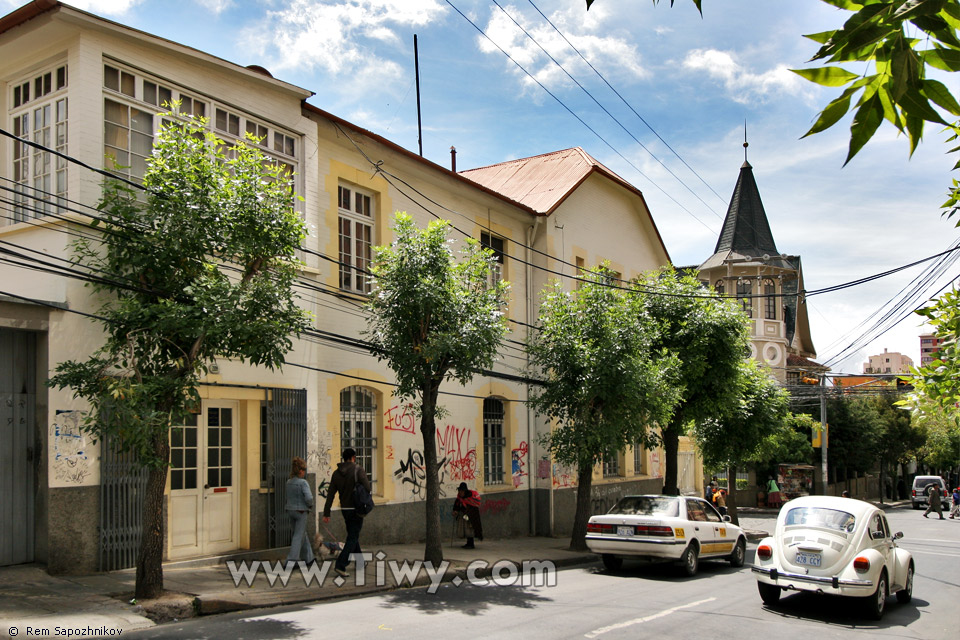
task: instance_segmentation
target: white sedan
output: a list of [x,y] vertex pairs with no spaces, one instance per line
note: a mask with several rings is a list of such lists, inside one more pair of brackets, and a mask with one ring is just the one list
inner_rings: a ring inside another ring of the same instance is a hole
[[621,567],[624,557],[630,556],[679,562],[687,574],[692,576],[696,573],[700,559],[714,558],[728,560],[735,568],[744,565],[746,539],[741,529],[730,523],[729,516],[723,516],[710,504],[701,498],[654,495],[624,496],[607,514],[591,516],[587,526],[586,542],[591,551],[600,554],[606,568],[614,572]]
[[897,545],[902,533],[893,533],[882,510],[869,503],[849,498],[821,496],[808,496],[791,500],[780,510],[774,535],[761,541],[756,551],[756,564],[751,568],[757,577],[760,597],[766,605],[775,604],[784,590],[808,591],[823,594],[859,597],[869,618],[880,619],[883,613],[887,596],[895,592],[899,602],[904,603],[911,601],[915,568],[911,554]]

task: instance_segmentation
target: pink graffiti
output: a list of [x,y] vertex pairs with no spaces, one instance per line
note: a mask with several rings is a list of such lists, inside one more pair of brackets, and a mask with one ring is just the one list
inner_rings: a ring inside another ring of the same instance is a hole
[[558,465],[554,465],[553,470],[553,486],[556,488],[566,488],[573,487],[574,483],[573,479],[569,473]]
[[438,455],[447,459],[452,480],[457,481],[476,480],[476,449],[470,444],[472,431],[468,428],[462,429],[452,425],[447,425],[443,432],[437,427],[437,435]]
[[508,499],[503,498],[499,500],[484,500],[480,507],[481,514],[485,514],[489,513],[493,515],[503,513],[508,509],[511,503]]
[[[405,405],[397,405],[390,408],[384,414],[386,421],[384,427],[385,430],[399,431],[406,433],[415,434],[415,416],[413,412],[413,405],[407,404]],[[399,414],[395,413],[399,408],[401,410]]]

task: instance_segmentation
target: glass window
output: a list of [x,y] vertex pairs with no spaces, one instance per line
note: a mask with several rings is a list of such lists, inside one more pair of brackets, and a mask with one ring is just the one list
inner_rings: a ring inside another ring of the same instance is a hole
[[612,514],[635,515],[649,516],[660,515],[667,517],[679,517],[679,498],[666,496],[629,496],[621,499],[608,513]]
[[707,521],[707,517],[704,508],[706,503],[694,498],[687,498],[686,503],[687,519],[691,521]]
[[751,318],[753,314],[752,299],[752,281],[748,278],[744,278],[737,281],[737,296],[740,301],[743,311]]
[[374,393],[370,390],[359,386],[351,386],[340,392],[341,449],[352,448],[357,452],[356,461],[366,472],[372,484],[377,482],[376,461],[377,440],[376,435],[376,406]]
[[633,444],[634,468],[634,473],[637,475],[641,475],[646,474],[646,459],[645,450],[641,442],[637,441]]
[[482,246],[493,251],[493,256],[495,261],[488,275],[488,286],[492,288],[503,276],[503,268],[505,257],[505,242],[504,238],[492,235],[486,232],[481,232],[480,240]]
[[504,459],[505,455],[506,439],[504,435],[504,406],[501,400],[494,398],[485,398],[483,404],[483,448],[484,470],[484,484],[489,485],[504,484],[505,480]]
[[776,289],[774,281],[768,278],[763,280],[763,293],[765,297],[765,318],[769,320],[777,320],[777,315],[776,310],[778,305],[777,304]]
[[725,295],[725,284],[723,280],[717,280],[714,287],[717,293],[721,295]]
[[785,521],[785,526],[803,525],[803,526],[833,529],[844,532],[853,532],[855,525],[855,517],[851,514],[838,510],[814,507],[798,507],[788,511]]
[[606,453],[603,458],[603,477],[614,477],[620,475],[619,455],[618,452]]
[[107,159],[107,169],[141,181],[146,171],[146,159],[152,154],[153,136],[153,115],[132,106],[105,98],[104,105],[104,154]]
[[338,186],[339,217],[339,254],[340,288],[367,295],[373,289],[369,271],[372,258],[373,236],[373,219],[372,196],[344,186]]

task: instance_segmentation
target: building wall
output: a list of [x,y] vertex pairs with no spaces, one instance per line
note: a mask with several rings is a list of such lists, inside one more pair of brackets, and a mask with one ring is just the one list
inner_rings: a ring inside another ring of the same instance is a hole
[[909,373],[909,367],[913,366],[913,362],[911,358],[898,352],[888,352],[885,348],[882,354],[868,356],[868,361],[863,365],[864,373]]
[[[92,166],[104,166],[104,97],[129,102],[103,89],[104,63],[207,100],[210,116],[215,102],[296,137],[299,144],[297,190],[304,198],[301,208],[309,233],[306,255],[302,279],[339,296],[312,291],[303,296],[303,306],[314,315],[317,329],[357,338],[366,326],[361,297],[339,292],[338,185],[350,185],[374,196],[375,244],[390,243],[393,212],[407,210],[422,227],[434,218],[424,207],[454,223],[456,240],[488,229],[506,241],[503,275],[510,283],[511,340],[523,341],[535,316],[538,293],[553,276],[542,268],[574,274],[577,256],[589,267],[605,259],[627,279],[669,262],[641,198],[599,175],[592,176],[549,218],[542,218],[473,187],[464,180],[301,107],[305,92],[170,43],[161,43],[67,10],[47,14],[0,36],[0,111],[9,125],[13,83],[65,62],[69,79],[64,93],[69,103],[67,153]],[[237,409],[233,457],[238,525],[234,546],[239,549],[265,546],[268,492],[260,483],[260,407],[267,387],[307,389],[307,459],[310,478],[321,500],[342,448],[340,393],[355,385],[373,392],[376,448],[372,466],[378,507],[368,519],[364,535],[371,543],[413,541],[423,538],[423,445],[418,418],[394,392],[392,373],[369,354],[305,336],[296,341],[283,370],[271,371],[222,358],[200,388],[205,406],[228,402]],[[484,493],[484,517],[490,537],[569,531],[576,474],[550,461],[538,438],[551,427],[527,408],[528,389],[518,382],[479,376],[468,384],[445,383],[441,400],[446,415],[436,423],[443,497],[451,501],[460,481]],[[98,445],[79,428],[86,407],[67,390],[38,392],[37,429],[43,452],[37,463],[37,558],[55,572],[86,571],[96,567],[100,474]],[[100,303],[78,280],[0,265],[0,279],[8,293],[53,303],[53,309],[19,302],[0,302],[0,324],[40,331],[38,370],[45,375],[61,361],[86,358],[104,339],[96,323],[57,307],[94,314]],[[621,454],[619,473],[604,478],[599,465],[594,476],[595,508],[604,510],[623,493],[660,491],[663,462],[660,451],[640,451],[636,465],[632,449]],[[69,256],[69,236],[59,232],[62,222],[43,219],[0,226],[0,238],[52,256]],[[485,481],[483,398],[503,401],[505,441],[502,483]],[[99,198],[101,178],[72,164],[68,168],[69,198],[91,206]],[[516,345],[506,347],[493,370],[514,375],[523,374],[526,361]],[[12,176],[12,147],[8,139],[0,137],[0,174]],[[184,553],[174,543],[181,535],[167,524],[167,558]],[[373,168],[372,161],[416,188],[419,193]],[[172,514],[172,485],[169,475],[165,513]],[[532,245],[560,260],[539,255],[523,246]],[[692,481],[700,491],[703,479],[697,474]]]

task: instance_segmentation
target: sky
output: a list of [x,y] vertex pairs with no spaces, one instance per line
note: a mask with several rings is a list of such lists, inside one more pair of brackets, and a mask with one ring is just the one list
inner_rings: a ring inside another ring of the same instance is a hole
[[[653,4],[648,0],[597,0],[588,12],[584,0],[74,0],[74,6],[243,65],[259,64],[278,78],[315,92],[309,102],[417,152],[418,145],[413,38],[418,35],[424,157],[449,167],[451,145],[457,148],[457,167],[461,170],[578,146],[641,190],[675,265],[697,265],[712,255],[744,155],[745,125],[749,156],[778,250],[801,257],[808,292],[868,277],[943,252],[960,237],[954,222],[941,216],[953,164],[943,132],[928,124],[922,146],[910,158],[908,142],[889,126],[882,127],[867,146],[845,167],[851,116],[826,132],[802,139],[820,111],[840,90],[812,85],[789,70],[807,66],[818,45],[801,36],[839,27],[849,14],[817,0],[704,0],[702,18],[690,0]],[[868,356],[887,350],[906,354],[919,363],[919,334],[927,330],[915,314],[863,344],[856,343],[922,274],[926,263],[865,284],[807,298],[812,334],[820,362],[829,362],[835,372],[859,373]],[[894,315],[900,317],[958,277],[960,268],[954,263]],[[958,96],[960,78],[938,77]],[[0,0],[0,13],[6,13],[23,2]]]

